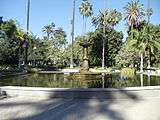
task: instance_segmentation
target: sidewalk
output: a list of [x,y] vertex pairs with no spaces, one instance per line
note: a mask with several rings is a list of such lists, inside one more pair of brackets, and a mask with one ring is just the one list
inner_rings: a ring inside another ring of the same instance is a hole
[[27,120],[160,120],[160,113],[159,115],[160,107],[160,97],[148,97],[144,99],[132,99],[134,98],[126,99],[119,99],[115,100],[115,99],[110,100],[104,99],[72,99],[74,100],[68,99],[44,99],[32,97],[14,97],[10,98],[0,99],[0,116],[1,120],[22,120],[20,119]]

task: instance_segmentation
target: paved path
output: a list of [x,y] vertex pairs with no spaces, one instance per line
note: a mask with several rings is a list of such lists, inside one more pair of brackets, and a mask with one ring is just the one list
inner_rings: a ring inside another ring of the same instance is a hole
[[76,99],[72,100],[68,99],[45,99],[30,97],[31,98],[17,97],[13,97],[11,98],[4,98],[0,99],[0,120],[160,120],[160,97],[149,98],[149,97],[145,99],[121,99],[117,100],[95,99]]

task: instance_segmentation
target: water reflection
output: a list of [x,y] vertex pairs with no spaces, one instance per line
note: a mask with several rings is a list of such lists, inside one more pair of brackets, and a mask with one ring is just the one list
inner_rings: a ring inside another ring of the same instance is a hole
[[143,74],[140,74],[140,79],[141,87],[145,86],[143,84]]
[[53,76],[53,80],[56,81],[57,79],[57,74],[54,74]]
[[151,77],[149,73],[148,76],[148,86],[150,86]]
[[106,74],[102,73],[102,88],[105,88],[105,75]]
[[4,79],[1,79],[0,82],[0,86],[22,86],[39,87],[43,87],[62,88],[116,88],[129,87],[146,86],[150,85],[148,86],[160,85],[160,77],[152,76],[150,74],[146,75],[142,74],[128,77],[121,74],[108,74],[103,73],[103,74],[84,75],[73,75],[55,74],[33,74],[17,76]]
[[109,74],[102,73],[102,88],[108,88],[112,86],[112,76],[113,75]]

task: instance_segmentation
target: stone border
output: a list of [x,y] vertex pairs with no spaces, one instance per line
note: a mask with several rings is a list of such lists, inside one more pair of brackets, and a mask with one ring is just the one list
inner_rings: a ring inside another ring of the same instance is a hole
[[139,87],[121,88],[122,89],[107,88],[101,89],[103,88],[95,88],[81,89],[63,88],[52,88],[28,87],[4,86],[6,87],[0,87],[1,90],[6,92],[8,96],[22,96],[27,97],[27,96],[31,97],[35,97],[50,98],[56,98],[75,99],[89,99],[93,98],[108,99],[127,99],[131,98],[136,99],[143,99],[147,97],[160,97],[160,86],[155,86]]

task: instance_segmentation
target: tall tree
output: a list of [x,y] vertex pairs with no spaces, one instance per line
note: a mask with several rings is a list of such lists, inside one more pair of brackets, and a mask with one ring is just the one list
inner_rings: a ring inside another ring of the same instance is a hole
[[55,25],[56,24],[52,23],[48,25],[45,25],[42,29],[43,32],[47,34],[48,41],[50,39],[50,35],[53,34],[55,26]]
[[17,64],[18,62],[18,51],[20,43],[21,41],[22,43],[24,33],[18,26],[16,21],[12,20],[7,20],[9,21],[5,21],[1,24],[0,29],[0,34],[1,38],[0,43],[0,51],[1,55],[0,56],[1,60],[0,60],[2,64],[6,63],[7,64]]
[[48,57],[47,58],[53,61],[55,62],[53,63],[62,63],[63,59],[62,60],[63,56],[64,48],[67,42],[66,37],[67,37],[65,31],[61,28],[57,28],[56,30],[55,28],[53,35],[52,35],[50,40],[48,41],[49,43],[49,49],[47,55]]
[[27,28],[26,26],[27,30],[27,35],[29,31],[29,22],[30,18],[29,20],[30,16],[30,0],[28,0],[27,3]]
[[[152,1],[148,0],[148,6],[146,14],[148,18],[147,23],[148,21],[148,34],[150,34],[150,27],[149,26],[150,22],[150,18],[153,13],[153,11],[150,4],[152,3],[150,2]],[[149,53],[148,58],[147,62],[148,60],[148,68],[150,68],[150,66],[151,62],[150,64],[151,58],[151,48],[148,48]]]
[[128,24],[130,29],[132,29],[135,27],[133,26],[138,26],[141,20],[145,14],[143,6],[143,4],[141,4],[140,5],[139,0],[131,0],[133,1],[129,2],[128,3],[124,8],[125,14],[124,12],[125,18],[123,19],[127,20],[127,24]]
[[[117,52],[121,49],[123,36],[122,32],[117,32],[116,30],[112,29],[106,29],[106,34],[108,37],[108,44],[105,44],[105,47],[108,47],[108,49],[105,49],[105,57],[107,53],[109,57],[108,56],[107,61],[105,61],[105,64],[109,67],[111,67],[115,65],[115,56],[119,53]],[[93,66],[101,66],[102,61],[102,57],[101,55],[102,51],[103,33],[103,29],[98,29],[91,34],[94,34],[90,36],[90,41],[91,39],[92,44],[89,50],[90,58],[90,64]],[[106,62],[107,62],[109,63],[106,64]]]
[[[124,7],[125,13],[125,20],[127,20],[127,23],[129,27],[129,36],[131,35],[132,39],[134,39],[133,36],[133,35],[134,34],[130,34],[134,32],[130,32],[135,28],[137,28],[140,24],[141,19],[142,19],[145,14],[144,11],[143,4],[140,4],[138,0],[132,0],[131,2],[127,2],[129,3]],[[143,70],[143,55],[141,51],[141,73]]]
[[122,19],[122,14],[115,9],[114,9],[110,11],[108,15],[108,20],[107,20],[109,24],[113,29],[115,25],[116,26]]
[[[150,25],[149,27],[147,23],[146,25],[145,25],[140,29],[142,30],[133,30],[131,31],[134,37],[131,37],[130,35],[128,42],[128,46],[133,46],[137,48],[138,50],[139,48],[141,59],[141,65],[140,69],[142,73],[143,71],[143,54],[147,52],[152,52],[152,54],[155,50],[156,49],[160,48],[160,42],[159,40],[160,38],[157,38],[154,30]],[[148,26],[150,30],[150,33],[148,33]]]
[[28,0],[27,3],[27,27],[26,25],[27,34],[24,38],[24,42],[23,46],[25,46],[24,50],[25,49],[24,53],[25,51],[25,55],[24,58],[25,56],[24,63],[26,66],[27,64],[28,53],[28,49],[29,43],[28,45],[29,42],[27,38],[27,37],[29,34],[29,27],[30,13],[30,0]]
[[[93,17],[92,20],[93,25],[97,28],[99,29],[103,29],[103,34],[104,34],[102,39],[103,39],[102,45],[103,43],[102,50],[102,68],[104,68],[104,65],[105,61],[104,63],[105,54],[104,52],[106,51],[105,48],[106,46],[107,51],[107,59],[109,58],[108,53],[109,46],[107,45],[109,41],[105,39],[106,37],[107,29],[113,29],[115,25],[119,23],[122,18],[122,14],[115,9],[110,11],[105,10],[104,13],[100,11],[99,10],[99,14],[98,15]],[[108,61],[107,63],[107,68],[108,66]]]
[[52,40],[52,42],[54,46],[54,47],[59,48],[65,47],[64,46],[67,42],[66,38],[67,36],[64,30],[62,29],[64,28],[57,28],[54,32]]
[[86,30],[86,26],[87,18],[89,17],[93,14],[92,10],[92,6],[88,0],[82,0],[82,3],[80,7],[79,8],[80,13],[83,17],[83,34],[85,37]]
[[70,64],[70,68],[73,68],[74,64],[73,66],[74,62],[73,64],[73,45],[74,37],[74,33],[75,19],[75,6],[76,2],[75,1],[77,0],[73,0],[73,9],[72,13],[73,11],[71,23],[72,27],[71,38],[72,36],[72,42],[71,53]]
[[88,71],[89,69],[88,53],[88,46],[89,46],[85,33],[86,35],[86,28],[87,18],[91,16],[93,14],[92,10],[92,6],[88,0],[83,0],[81,6],[79,8],[80,13],[83,17],[83,42],[80,44],[83,48],[83,58],[82,69],[80,70],[84,71]]

